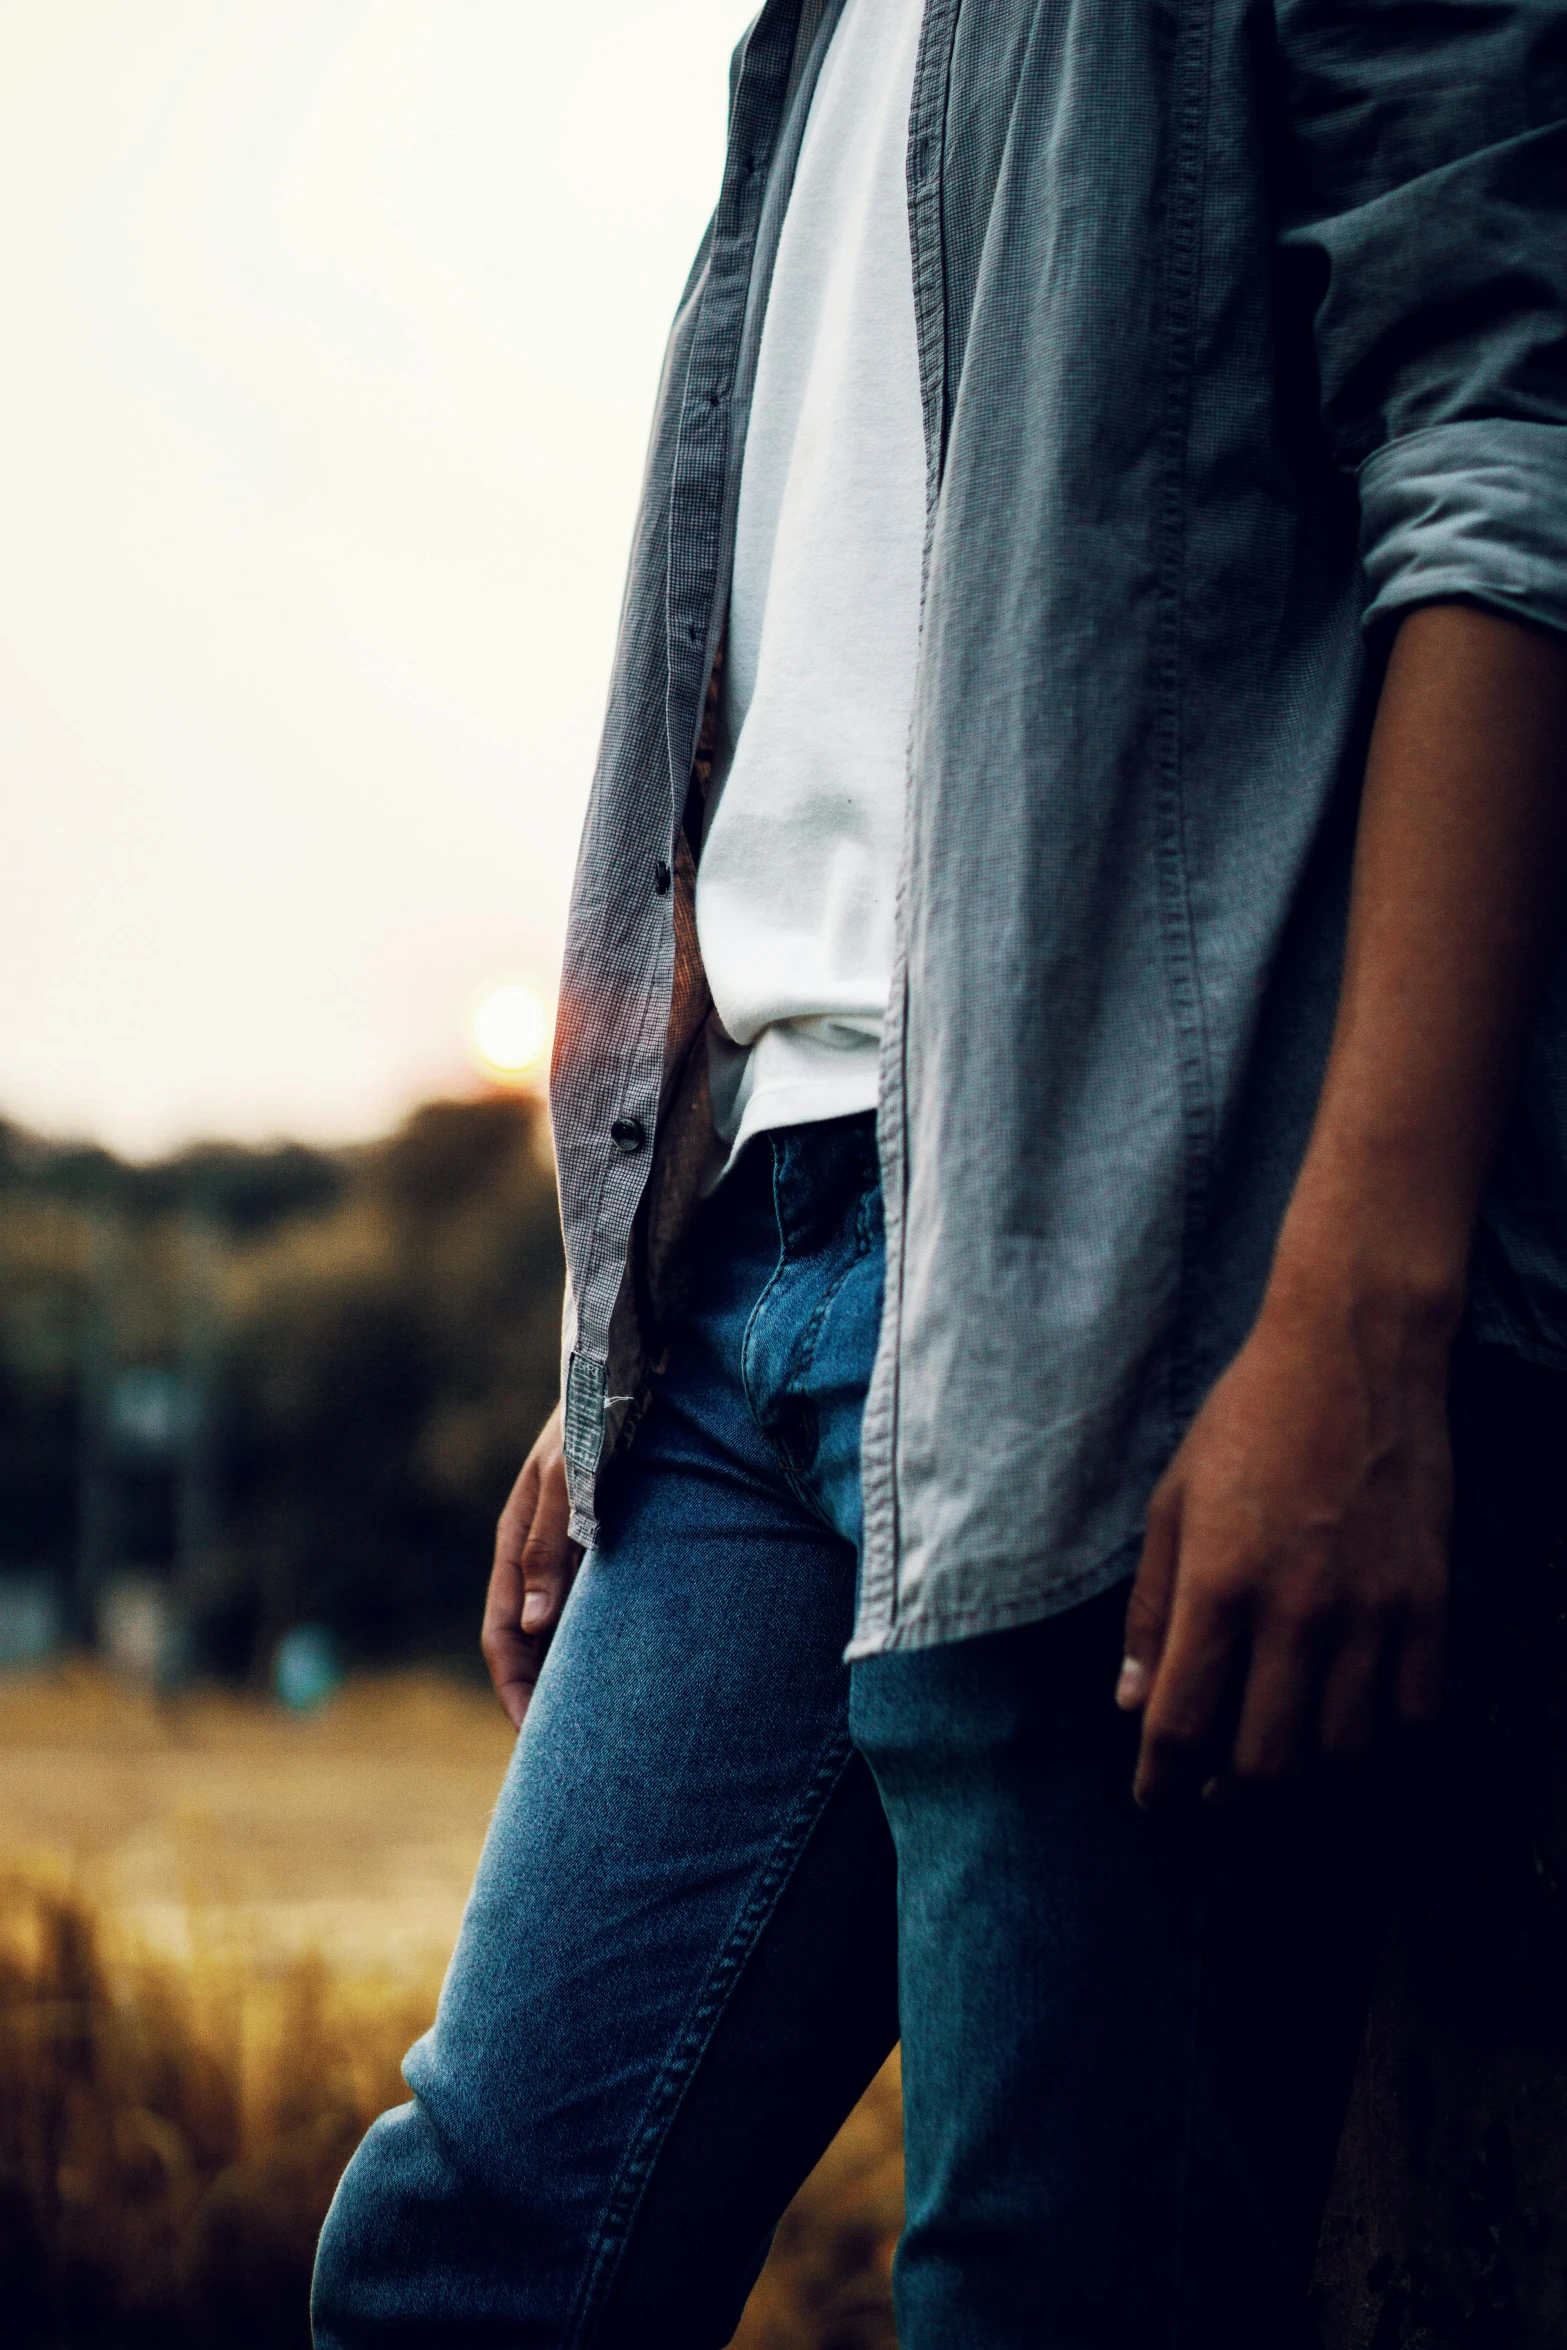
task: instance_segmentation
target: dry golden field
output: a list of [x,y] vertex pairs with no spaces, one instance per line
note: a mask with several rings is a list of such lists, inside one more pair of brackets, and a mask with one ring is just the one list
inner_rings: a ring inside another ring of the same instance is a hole
[[[320,1715],[296,1720],[253,1700],[203,1693],[168,1700],[78,1666],[0,1682],[0,2300],[16,2350],[289,2349],[306,2344],[305,2295],[314,2236],[338,2172],[371,2116],[401,2096],[397,2060],[427,2021],[510,1743],[505,1721],[482,1694],[417,1674],[352,1684]],[[901,2198],[896,2076],[889,2067],[788,2213],[737,2340],[740,2350],[892,2350],[887,2281]]]

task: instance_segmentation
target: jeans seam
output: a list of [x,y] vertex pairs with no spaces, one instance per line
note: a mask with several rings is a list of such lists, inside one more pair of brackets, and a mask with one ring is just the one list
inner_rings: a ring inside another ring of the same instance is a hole
[[739,1351],[740,1381],[747,1408],[753,1423],[776,1454],[777,1450],[763,1428],[752,1387],[750,1357],[753,1333],[765,1305],[780,1281],[789,1262],[789,1251],[779,1195],[779,1155],[771,1136],[766,1139],[773,1156],[771,1190],[775,1223],[778,1237],[778,1261],[754,1302],[746,1323]]
[[824,1323],[834,1301],[858,1267],[871,1252],[867,1228],[868,1192],[862,1191],[857,1207],[853,1254],[844,1262],[819,1301],[806,1326],[797,1355],[798,1366],[783,1391],[794,1396],[803,1392],[803,1384],[814,1365]]
[[[784,1396],[799,1397],[805,1393],[805,1381],[814,1365],[825,1320],[836,1298],[860,1264],[871,1252],[867,1214],[869,1191],[861,1193],[856,1216],[854,1252],[834,1278],[809,1319],[797,1353],[797,1365],[783,1389]],[[767,1437],[795,1496],[829,1532],[838,1530],[781,1448],[771,1438]]]
[[[779,1241],[779,1260],[752,1307],[740,1347],[741,1384],[752,1421],[777,1463],[795,1498],[822,1524],[835,1531],[788,1456],[764,1424],[752,1387],[750,1357],[751,1343],[757,1322],[791,1261],[779,1188],[781,1169],[779,1152],[774,1148],[772,1190]],[[840,1291],[860,1263],[871,1253],[868,1210],[873,1185],[863,1185],[857,1206],[853,1255],[843,1264],[809,1318],[796,1351],[795,1364],[781,1391],[785,1397],[799,1397],[814,1360],[825,1318]]]
[[601,2320],[658,2155],[702,2057],[712,2039],[737,1980],[772,1915],[816,1825],[855,1752],[846,1726],[824,1748],[791,1818],[777,1838],[772,1855],[740,1911],[698,1997],[658,2071],[610,2192],[587,2258],[563,2339],[563,2350],[586,2350]]

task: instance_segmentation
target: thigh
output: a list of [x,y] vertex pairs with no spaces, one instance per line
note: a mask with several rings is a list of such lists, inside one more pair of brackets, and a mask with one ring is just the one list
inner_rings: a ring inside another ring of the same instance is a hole
[[1371,1841],[1356,1803],[1334,1796],[1170,1823],[1140,1814],[1129,1798],[1137,1730],[1111,1704],[1125,1594],[1117,1590],[1048,1624],[855,1666],[854,1729],[877,1775],[898,1846],[908,2217],[896,2275],[903,2350],[1248,2349],[1299,2342],[1313,2247],[1358,2044],[1380,1912],[1370,1879]]
[[347,2173],[324,2237],[316,2290],[319,2343],[720,2344],[728,2340],[778,2214],[894,2041],[896,1990],[892,1849],[875,1791],[848,1738],[844,1649],[852,1618],[854,1555],[780,1481],[726,1381],[674,1371],[640,1431],[596,1546],[579,1575],[503,1788],[434,2027],[407,2060],[413,2104],[383,2118]]

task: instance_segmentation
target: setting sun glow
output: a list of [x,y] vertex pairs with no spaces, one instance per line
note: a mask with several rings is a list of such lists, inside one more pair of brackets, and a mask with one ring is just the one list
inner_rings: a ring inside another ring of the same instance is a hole
[[516,1084],[529,1078],[540,1066],[547,1048],[549,1024],[546,1008],[537,990],[519,981],[506,981],[488,987],[475,1002],[469,1021],[469,1040],[476,1062],[483,1073],[498,1082]]

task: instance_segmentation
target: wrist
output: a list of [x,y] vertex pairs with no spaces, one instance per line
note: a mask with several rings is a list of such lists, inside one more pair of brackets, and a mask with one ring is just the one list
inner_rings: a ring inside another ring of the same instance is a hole
[[1410,1350],[1444,1360],[1463,1309],[1474,1214],[1466,1202],[1386,1161],[1360,1162],[1340,1151],[1314,1151],[1302,1173],[1283,1225],[1268,1286],[1268,1305],[1291,1315],[1346,1317],[1368,1334],[1379,1331],[1403,1353]]
[[1281,1244],[1267,1286],[1260,1318],[1272,1328],[1288,1327],[1298,1334],[1333,1328],[1354,1339],[1358,1353],[1438,1374],[1443,1370],[1463,1309],[1465,1286],[1446,1269],[1410,1257],[1408,1253],[1361,1246],[1337,1233],[1326,1246],[1303,1237]]

